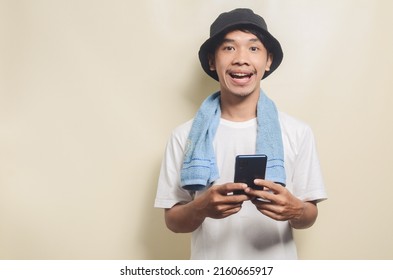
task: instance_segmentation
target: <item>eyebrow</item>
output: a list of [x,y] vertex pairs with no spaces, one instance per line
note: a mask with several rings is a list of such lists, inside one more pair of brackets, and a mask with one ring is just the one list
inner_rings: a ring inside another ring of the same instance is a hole
[[[222,41],[222,43],[232,43],[236,41],[233,39],[228,38],[224,38]],[[260,42],[262,41],[258,38],[253,38],[249,39],[249,42]]]

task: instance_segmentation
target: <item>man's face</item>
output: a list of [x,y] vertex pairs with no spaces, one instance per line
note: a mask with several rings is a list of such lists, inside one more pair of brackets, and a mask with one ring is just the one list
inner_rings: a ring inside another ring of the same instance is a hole
[[255,34],[237,30],[227,33],[223,41],[216,49],[214,59],[210,59],[210,69],[217,72],[219,79],[222,94],[230,93],[239,96],[247,96],[254,92],[259,92],[261,80],[265,72],[269,70],[272,62],[272,55],[268,54],[267,50]]

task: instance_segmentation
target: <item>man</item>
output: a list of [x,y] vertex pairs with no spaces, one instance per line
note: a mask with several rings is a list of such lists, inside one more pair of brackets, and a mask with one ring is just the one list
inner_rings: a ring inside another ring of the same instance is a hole
[[[292,235],[292,229],[309,228],[317,218],[317,203],[327,198],[323,183],[311,129],[305,124],[283,113],[277,111],[274,104],[261,89],[261,80],[267,77],[280,65],[283,56],[280,44],[268,31],[264,19],[249,9],[236,9],[219,16],[211,26],[210,37],[200,48],[199,57],[202,67],[207,74],[220,83],[220,91],[207,98],[201,106],[194,119],[175,129],[168,143],[159,178],[155,207],[164,208],[167,227],[174,232],[192,232],[191,259],[297,259],[296,247]],[[264,190],[252,189],[244,183],[233,183],[235,157],[240,154],[255,154],[264,152],[269,159],[266,171],[266,180],[256,179],[254,183]]]

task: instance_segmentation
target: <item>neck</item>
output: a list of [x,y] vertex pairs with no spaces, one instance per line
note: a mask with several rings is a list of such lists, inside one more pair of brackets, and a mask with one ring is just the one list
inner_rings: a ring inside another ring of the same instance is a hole
[[257,114],[257,105],[259,97],[259,93],[257,94],[252,94],[247,96],[221,95],[221,117],[226,120],[238,122],[245,121],[256,118]]

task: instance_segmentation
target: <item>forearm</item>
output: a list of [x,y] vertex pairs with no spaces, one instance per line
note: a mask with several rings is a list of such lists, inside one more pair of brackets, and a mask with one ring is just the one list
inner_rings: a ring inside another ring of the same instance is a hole
[[303,229],[311,227],[314,223],[315,222],[318,215],[318,210],[315,202],[303,202],[303,210],[299,217],[289,220],[290,225],[294,228],[297,229]]
[[172,231],[178,233],[187,233],[192,232],[198,228],[201,225],[205,218],[200,211],[196,210],[195,203],[196,202],[192,201],[186,204],[178,204],[169,209],[165,209],[165,219],[167,227]]
[[249,200],[249,197],[245,195],[228,195],[228,193],[232,193],[235,191],[244,191],[247,185],[240,183],[228,183],[221,185],[215,185],[210,187],[200,195],[199,195],[193,200],[185,204],[178,204],[169,209],[165,209],[165,218],[167,227],[171,230],[178,233],[182,232],[183,233],[191,232],[195,230],[202,224],[206,217],[217,219],[225,218],[239,212],[244,201]]

